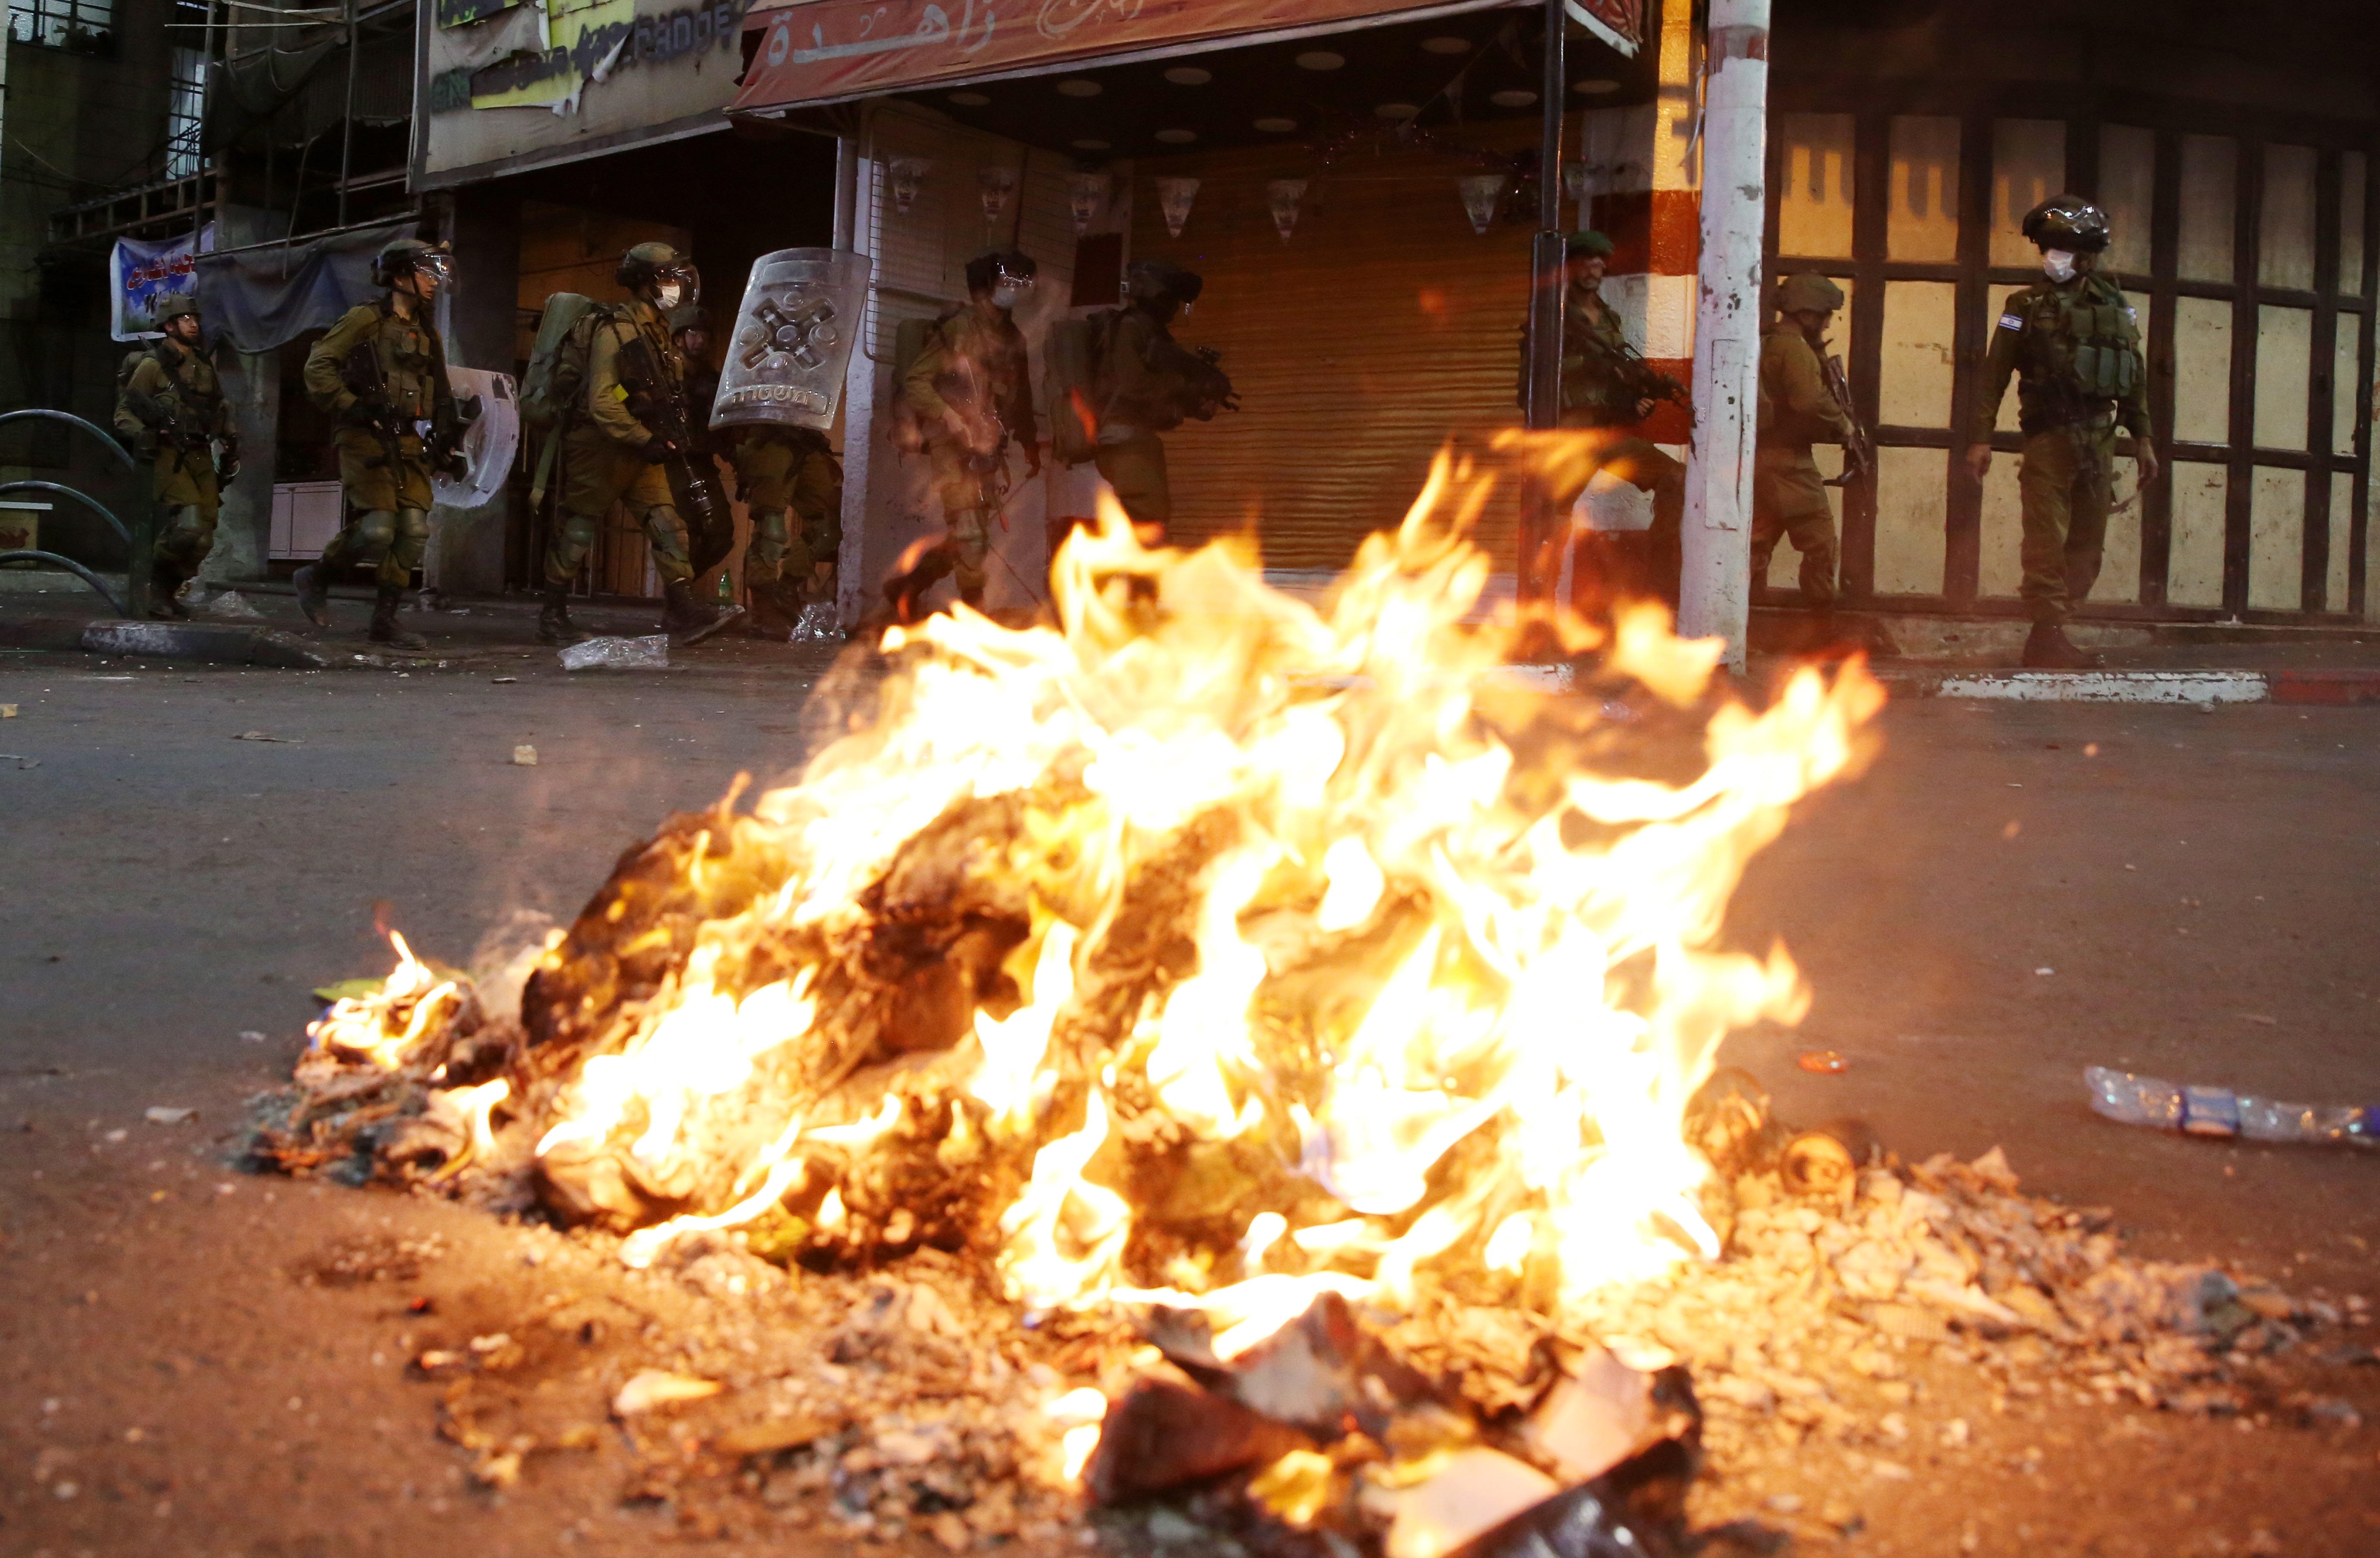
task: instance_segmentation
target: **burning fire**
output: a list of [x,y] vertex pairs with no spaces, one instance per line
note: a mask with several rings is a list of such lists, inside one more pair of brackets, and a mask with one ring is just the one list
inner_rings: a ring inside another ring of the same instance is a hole
[[[537,1123],[540,1174],[630,1187],[645,1215],[622,1249],[638,1265],[692,1230],[769,1226],[820,1244],[866,1236],[880,1248],[953,1230],[990,1250],[1010,1298],[1031,1310],[1125,1301],[1196,1311],[1227,1362],[1328,1292],[1401,1309],[1430,1288],[1557,1312],[1594,1288],[1718,1251],[1697,1200],[1708,1166],[1682,1139],[1682,1114],[1727,1031],[1761,1016],[1796,1020],[1807,999],[1783,951],[1755,958],[1713,945],[1738,875],[1800,797],[1854,765],[1882,693],[1860,668],[1798,671],[1763,712],[1713,694],[1718,645],[1676,639],[1658,607],[1626,611],[1608,634],[1571,621],[1558,631],[1604,658],[1588,697],[1551,698],[1504,668],[1522,625],[1469,626],[1489,564],[1465,536],[1488,491],[1443,456],[1401,529],[1371,538],[1323,608],[1275,592],[1232,544],[1184,553],[1146,549],[1112,505],[1057,558],[1057,627],[1011,630],[964,609],[885,637],[892,669],[874,712],[742,818],[723,805],[685,835],[665,891],[733,907],[640,927],[626,895],[600,899],[541,962],[528,998],[572,1015],[571,1060],[516,1106]],[[404,961],[380,997],[334,1008],[317,1044],[390,1065],[447,994],[398,943]],[[656,981],[596,1000],[577,975],[603,941],[614,961],[675,948]],[[477,1138],[499,1095],[472,1094]]]

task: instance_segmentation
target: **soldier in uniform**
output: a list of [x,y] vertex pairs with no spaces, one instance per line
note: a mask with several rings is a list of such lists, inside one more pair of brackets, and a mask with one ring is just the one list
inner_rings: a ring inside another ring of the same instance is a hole
[[1196,391],[1187,366],[1196,360],[1176,344],[1169,327],[1181,310],[1194,305],[1204,289],[1201,276],[1160,260],[1135,261],[1126,271],[1124,304],[1109,333],[1097,379],[1103,392],[1098,413],[1095,463],[1145,545],[1164,544],[1172,515],[1166,450],[1160,433],[1179,426],[1184,419],[1184,404]]
[[1676,603],[1679,590],[1684,469],[1674,459],[1639,433],[1620,432],[1642,424],[1662,398],[1686,399],[1677,381],[1649,369],[1628,343],[1620,316],[1599,295],[1613,246],[1608,236],[1583,230],[1566,239],[1560,391],[1560,427],[1610,430],[1616,434],[1594,452],[1593,468],[1574,486],[1552,493],[1556,513],[1567,516],[1596,472],[1607,472],[1652,496],[1651,526],[1644,531],[1594,531],[1579,537],[1572,603],[1588,612],[1622,596],[1654,596]]
[[1813,272],[1789,276],[1778,288],[1779,321],[1764,336],[1760,367],[1752,535],[1752,579],[1765,581],[1779,539],[1790,538],[1800,555],[1799,582],[1803,604],[1822,614],[1830,613],[1836,598],[1838,546],[1833,516],[1811,447],[1814,441],[1849,442],[1856,436],[1848,413],[1829,386],[1820,357],[1832,316],[1843,304],[1843,292],[1834,281]]
[[824,432],[779,423],[745,423],[729,430],[738,494],[747,505],[751,526],[745,564],[745,581],[756,636],[782,640],[787,638],[803,603],[834,599],[836,564],[841,543],[842,471]]
[[980,609],[989,578],[985,568],[991,543],[989,525],[998,511],[1007,444],[1012,438],[1023,448],[1028,480],[1042,469],[1026,341],[1013,319],[1013,309],[1034,286],[1038,265],[1021,251],[1002,250],[979,255],[965,267],[970,302],[940,319],[901,385],[901,395],[922,441],[945,515],[947,537],[883,587],[897,621],[915,621],[919,598],[941,578],[955,572],[960,601]]
[[[698,304],[682,303],[667,315],[672,339],[686,364],[686,397],[688,413],[688,466],[695,474],[715,481],[716,458],[724,452],[724,441],[709,426],[720,376],[710,359],[710,336],[707,316]],[[712,505],[709,515],[683,491],[686,481],[672,474],[674,506],[688,528],[689,563],[698,580],[725,560],[734,550],[733,517],[723,505]]]
[[668,311],[698,300],[699,275],[692,262],[665,243],[646,242],[628,249],[615,271],[616,281],[632,296],[594,328],[589,353],[584,404],[575,408],[561,436],[563,481],[560,512],[545,558],[546,591],[538,637],[548,644],[574,641],[579,636],[567,618],[565,595],[614,503],[625,503],[646,532],[654,565],[665,586],[664,628],[681,642],[697,642],[742,615],[740,606],[718,614],[696,600],[691,587],[695,572],[671,479],[690,477],[693,417],[687,402],[685,360],[668,328]]
[[115,427],[137,451],[152,457],[152,494],[160,511],[171,516],[152,549],[151,616],[188,617],[177,592],[196,574],[212,549],[218,515],[220,489],[238,469],[237,435],[216,371],[203,350],[200,313],[191,297],[176,294],[162,298],[154,314],[164,338],[128,356],[114,415]]
[[[395,622],[402,594],[427,545],[433,469],[460,470],[460,424],[441,339],[429,315],[438,289],[451,277],[452,259],[443,247],[404,237],[385,245],[374,261],[373,278],[384,295],[350,310],[311,347],[302,373],[309,398],[339,420],[335,436],[346,522],[315,564],[298,569],[294,579],[301,607],[316,626],[329,627],[328,585],[333,569],[378,557],[378,590],[368,638],[406,649],[424,647],[422,639]],[[427,443],[419,431],[422,421],[431,424]]]
[[2059,195],[2028,212],[2021,229],[2042,251],[2045,278],[2009,296],[1994,329],[1970,431],[1967,467],[1980,483],[1992,463],[1991,440],[2009,379],[2018,374],[2022,520],[2021,593],[2034,623],[2022,652],[2025,666],[2083,669],[2100,663],[2068,639],[2063,627],[2073,605],[2087,596],[2099,572],[2111,497],[2117,429],[2133,435],[2141,487],[2154,483],[2159,469],[2145,397],[2146,375],[2134,313],[2115,284],[2096,273],[2109,237],[2105,213],[2078,196]]

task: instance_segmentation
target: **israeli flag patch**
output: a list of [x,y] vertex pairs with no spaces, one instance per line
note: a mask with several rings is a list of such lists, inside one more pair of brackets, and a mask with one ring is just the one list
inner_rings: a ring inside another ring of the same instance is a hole
[[2023,327],[2023,320],[2020,315],[2010,312],[1999,316],[1998,324],[1999,328],[2021,331]]

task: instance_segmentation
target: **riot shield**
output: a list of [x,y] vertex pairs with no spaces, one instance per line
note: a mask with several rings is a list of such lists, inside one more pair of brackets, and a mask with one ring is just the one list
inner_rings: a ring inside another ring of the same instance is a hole
[[764,255],[754,265],[726,351],[710,425],[715,429],[742,424],[783,424],[829,431],[844,387],[849,359],[862,322],[871,262],[867,256],[826,249],[791,249]]
[[450,366],[447,373],[458,408],[478,396],[480,414],[467,425],[458,446],[467,465],[461,477],[435,474],[431,490],[438,504],[467,509],[483,505],[504,486],[518,447],[519,420],[516,383],[511,374]]

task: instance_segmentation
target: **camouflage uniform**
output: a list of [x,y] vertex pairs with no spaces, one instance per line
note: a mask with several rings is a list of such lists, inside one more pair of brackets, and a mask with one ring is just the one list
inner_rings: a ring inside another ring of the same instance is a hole
[[945,517],[947,535],[937,554],[925,559],[914,588],[920,594],[945,573],[955,572],[961,600],[978,603],[988,582],[987,563],[991,542],[988,528],[1005,433],[1029,447],[1038,443],[1025,338],[1004,309],[990,317],[971,304],[941,320],[902,383],[902,395],[917,421]]
[[821,581],[813,577],[818,565],[834,566],[841,546],[842,471],[825,435],[813,430],[777,424],[746,424],[735,431],[732,456],[738,493],[747,506],[752,525],[744,570],[747,591],[774,593],[787,611],[815,586],[814,600],[832,599],[832,576]]
[[[322,554],[326,569],[379,557],[377,576],[382,586],[402,589],[420,561],[428,541],[432,474],[428,449],[417,425],[428,420],[433,437],[452,437],[458,422],[442,342],[422,304],[411,319],[399,313],[391,295],[350,310],[309,352],[302,373],[309,397],[343,420],[334,432],[346,522]],[[375,359],[382,392],[378,408],[367,406],[348,381],[348,359],[360,349]],[[395,435],[356,422],[356,417],[377,408],[386,411],[399,426]]]
[[152,552],[152,586],[167,603],[197,572],[212,548],[219,510],[220,484],[212,444],[218,438],[225,443],[225,464],[237,467],[236,432],[217,372],[206,356],[170,337],[132,355],[130,375],[118,396],[113,420],[117,432],[140,452],[152,456],[152,495],[164,521]]
[[[2152,436],[2134,311],[2113,282],[2083,271],[2062,284],[2046,279],[2010,294],[1997,319],[1970,430],[1970,444],[1989,444],[2010,376],[2018,375],[2022,457],[2020,479],[2022,511],[2022,593],[2035,625],[2062,626],[2073,605],[2088,596],[2100,569],[2112,494],[2116,432],[2119,427],[2145,444]],[[2122,355],[2130,364],[2112,360],[2100,386],[2130,383],[2121,394],[2093,394],[2078,386],[2073,366],[2079,348]]]
[[655,400],[685,394],[686,364],[661,312],[640,298],[614,308],[610,317],[595,327],[589,349],[583,416],[573,416],[560,444],[564,472],[560,514],[545,557],[548,583],[565,587],[576,577],[614,503],[625,503],[648,535],[657,573],[666,584],[684,584],[694,577],[684,524],[678,513],[668,470],[645,457],[655,434],[639,415],[653,415]]
[[[1584,611],[1614,595],[1654,595],[1675,603],[1679,587],[1683,502],[1683,467],[1650,441],[1631,432],[1599,449],[1593,469],[1576,485],[1551,493],[1556,515],[1568,516],[1595,470],[1606,470],[1653,496],[1653,521],[1645,532],[1588,532],[1578,537],[1579,560],[1573,575],[1573,603]],[[1636,425],[1635,392],[1622,383],[1617,371],[1628,351],[1622,323],[1594,286],[1572,281],[1563,297],[1560,407],[1561,427],[1617,430]]]
[[1142,308],[1127,306],[1118,313],[1108,341],[1101,382],[1107,388],[1094,456],[1096,467],[1134,524],[1166,530],[1172,515],[1166,449],[1159,432],[1179,426],[1184,419],[1182,405],[1194,387],[1179,365],[1189,360],[1165,326]]
[[1779,539],[1789,536],[1800,555],[1799,582],[1803,603],[1815,608],[1829,608],[1836,600],[1838,549],[1833,514],[1811,447],[1815,440],[1844,442],[1855,434],[1827,381],[1815,348],[1798,324],[1780,321],[1764,337],[1759,371],[1758,436],[1755,461],[1751,575],[1755,583],[1765,580]]

